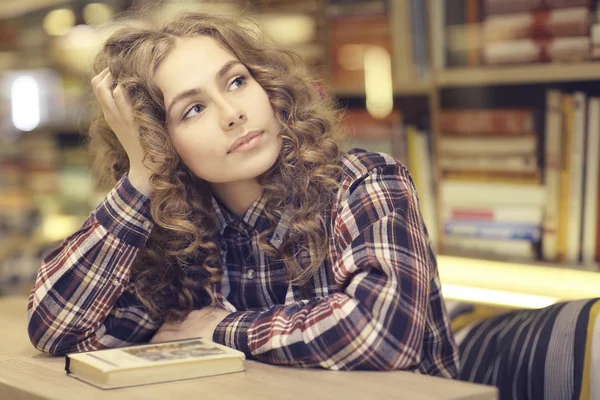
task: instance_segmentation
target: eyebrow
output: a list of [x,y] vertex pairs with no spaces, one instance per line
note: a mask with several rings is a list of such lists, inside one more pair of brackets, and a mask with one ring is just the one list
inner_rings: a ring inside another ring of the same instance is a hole
[[[204,90],[197,88],[192,88],[179,93],[174,97],[169,106],[167,111],[167,115],[170,115],[171,111],[175,104],[185,99],[196,95],[203,92]],[[219,70],[216,75],[217,80],[221,80],[227,73],[230,69],[237,65],[244,65],[238,60],[231,60],[223,65]]]

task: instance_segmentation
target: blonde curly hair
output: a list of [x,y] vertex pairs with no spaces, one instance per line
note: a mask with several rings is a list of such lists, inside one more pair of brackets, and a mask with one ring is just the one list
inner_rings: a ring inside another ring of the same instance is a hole
[[[157,28],[123,27],[108,38],[92,64],[94,75],[108,67],[114,78],[123,88],[132,106],[134,118],[139,127],[139,139],[145,154],[144,162],[152,168],[150,210],[155,226],[145,246],[136,260],[133,270],[136,293],[153,318],[174,322],[183,320],[191,310],[217,302],[212,286],[220,281],[222,270],[218,247],[215,241],[218,226],[211,205],[212,194],[207,183],[194,175],[179,158],[166,130],[166,113],[162,92],[153,80],[158,67],[174,48],[178,39],[203,35],[215,39],[243,63],[266,92],[276,116],[283,127],[281,152],[275,164],[257,179],[264,186],[265,210],[271,228],[259,236],[260,247],[270,255],[281,258],[285,263],[289,281],[302,286],[309,281],[326,257],[328,237],[325,227],[325,214],[339,186],[341,170],[339,164],[340,114],[331,98],[317,89],[326,87],[308,72],[302,59],[294,53],[277,48],[249,18],[217,16],[190,12],[180,14]],[[127,154],[98,109],[93,118],[89,131],[89,148],[92,154],[94,176],[100,186],[114,185],[130,168]],[[278,252],[268,244],[278,219],[287,212],[290,218],[289,232]],[[310,260],[302,266],[297,258],[298,251],[310,251]]]

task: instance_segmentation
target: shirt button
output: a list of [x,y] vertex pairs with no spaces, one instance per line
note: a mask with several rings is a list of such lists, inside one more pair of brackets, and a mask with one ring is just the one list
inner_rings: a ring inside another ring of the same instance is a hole
[[277,232],[274,236],[274,242],[279,245],[282,244],[282,239],[281,237]]
[[249,269],[247,272],[247,278],[249,279],[253,279],[255,274],[255,271],[253,269]]
[[151,223],[149,221],[145,221],[142,226],[146,230],[150,230],[151,228]]
[[115,286],[119,286],[120,284],[120,282],[116,279],[112,281],[112,284]]

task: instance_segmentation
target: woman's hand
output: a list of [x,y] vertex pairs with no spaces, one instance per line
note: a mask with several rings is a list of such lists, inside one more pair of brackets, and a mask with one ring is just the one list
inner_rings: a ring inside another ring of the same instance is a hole
[[144,153],[138,138],[138,128],[134,121],[131,106],[126,98],[121,85],[115,85],[113,78],[108,68],[106,68],[91,80],[94,93],[100,104],[106,121],[115,134],[128,155],[130,164],[129,179],[133,186],[144,195],[149,196],[150,192],[149,180],[151,173],[149,169],[142,163]]
[[205,307],[201,309],[192,311],[184,321],[178,324],[164,323],[150,341],[150,343],[155,343],[201,337],[207,340],[212,340],[214,331],[219,323],[231,313],[224,310],[211,307]]

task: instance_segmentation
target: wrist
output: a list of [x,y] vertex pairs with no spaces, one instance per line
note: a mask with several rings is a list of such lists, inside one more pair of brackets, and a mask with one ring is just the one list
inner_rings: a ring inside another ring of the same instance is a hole
[[129,181],[134,188],[139,192],[145,196],[149,198],[151,193],[150,180],[150,172],[143,173],[136,171],[130,170],[128,177]]

